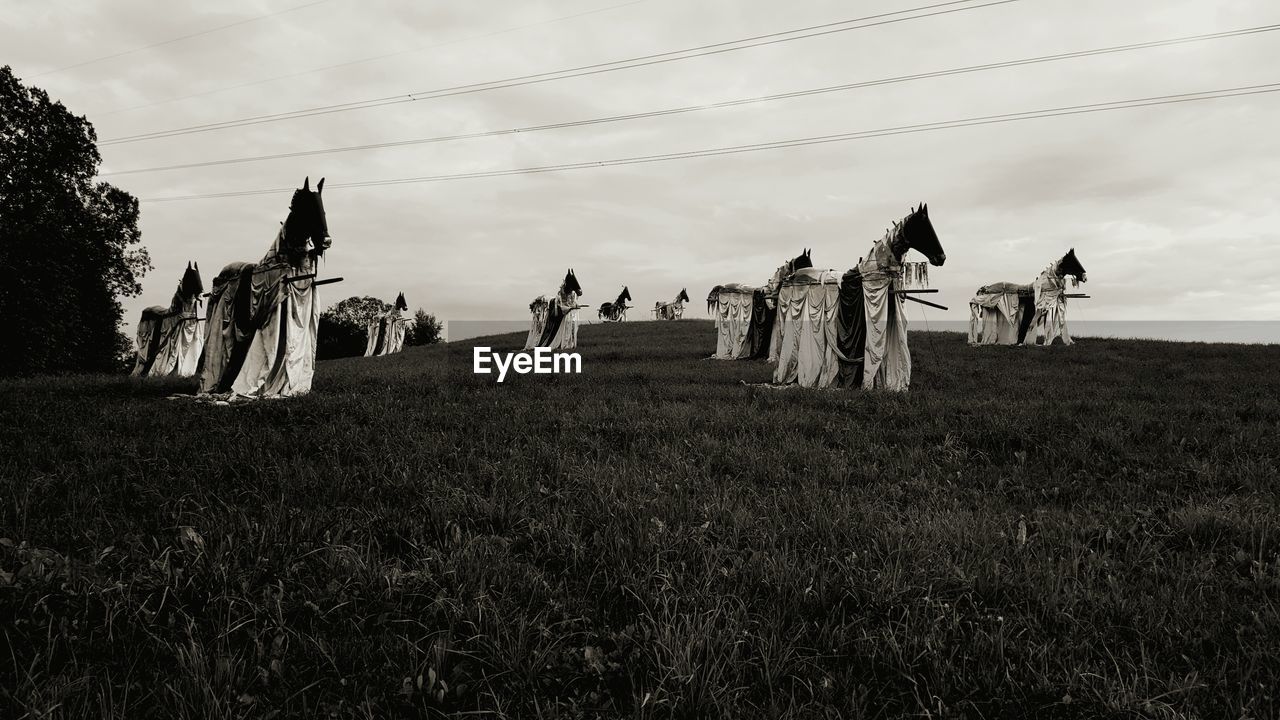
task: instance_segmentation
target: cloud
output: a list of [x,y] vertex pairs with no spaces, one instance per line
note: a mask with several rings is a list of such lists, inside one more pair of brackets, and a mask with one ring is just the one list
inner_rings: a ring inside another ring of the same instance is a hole
[[[402,289],[412,303],[447,319],[522,319],[533,296],[555,290],[566,267],[574,266],[591,302],[609,300],[626,283],[642,307],[686,288],[696,299],[717,282],[763,283],[780,262],[811,246],[817,265],[845,270],[913,203],[928,201],[949,261],[930,275],[959,320],[974,288],[1000,279],[1027,282],[1071,246],[1090,271],[1088,319],[1275,318],[1280,257],[1272,245],[1280,209],[1280,180],[1272,170],[1280,150],[1280,96],[1257,96],[676,161],[498,178],[326,191],[335,244],[324,273],[348,278],[324,299],[366,294],[389,298]],[[96,124],[101,138],[539,73],[902,9],[903,3],[851,4],[832,0],[786,5],[759,0],[649,1],[562,21],[547,20],[619,4],[608,0],[441,4],[335,0],[311,8],[34,80]],[[119,169],[529,126],[733,99],[1003,60],[1271,23],[1267,1],[1082,0],[1013,4],[619,72],[104,148],[106,168]],[[297,185],[308,175],[334,183],[623,158],[1274,81],[1266,74],[1280,56],[1274,36],[1259,36],[898,84],[718,110],[462,141],[111,178],[140,198]],[[286,0],[190,6],[123,0],[107,5],[20,3],[9,9],[1,43],[20,77],[288,7]],[[142,296],[125,303],[130,323],[143,306],[165,302],[185,263],[195,258],[210,275],[229,261],[260,259],[287,210],[287,194],[143,205],[142,236],[156,264]],[[109,111],[238,85],[242,87],[126,112]]]

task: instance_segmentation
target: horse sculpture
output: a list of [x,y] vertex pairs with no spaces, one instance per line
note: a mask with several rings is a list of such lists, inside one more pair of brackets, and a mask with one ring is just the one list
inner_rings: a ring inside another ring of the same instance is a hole
[[583,293],[572,268],[569,268],[555,297],[549,299],[545,296],[539,296],[529,305],[532,316],[530,330],[524,349],[528,350],[538,347],[545,347],[555,349],[571,349],[576,348],[579,304],[578,299]]
[[1029,331],[1035,327],[1035,339],[1032,344],[1043,339],[1043,345],[1049,345],[1059,336],[1065,345],[1073,344],[1066,327],[1065,318],[1066,296],[1064,292],[1068,275],[1080,282],[1086,282],[1085,270],[1076,257],[1073,248],[1052,264],[1032,283],[1024,285],[1005,282],[990,284],[980,288],[970,303],[971,317],[968,341],[970,345],[1024,345]]
[[809,268],[798,269],[782,282],[778,295],[778,323],[781,328],[774,384],[797,384],[807,387],[839,387],[903,391],[909,388],[911,369],[906,320],[902,305],[905,297],[902,258],[908,250],[918,250],[935,266],[943,265],[946,257],[928,215],[927,206],[922,204],[890,229],[874,245],[866,259],[840,277],[833,272]]
[[682,289],[672,302],[666,303],[655,301],[654,313],[657,320],[677,320],[682,318],[684,309],[684,303],[690,301],[686,289]]
[[774,319],[776,312],[772,302],[774,295],[768,288],[779,276],[788,275],[798,268],[811,267],[810,250],[806,250],[799,255],[780,266],[765,288],[754,287],[736,283],[715,286],[707,297],[708,311],[716,321],[717,347],[713,359],[729,360],[748,359],[763,359],[769,356],[774,332]]
[[618,322],[626,320],[626,311],[629,307],[625,304],[632,300],[629,290],[625,285],[621,292],[617,298],[613,303],[604,303],[599,307],[598,314],[598,319],[609,322]]
[[323,178],[312,192],[308,179],[292,196],[289,213],[265,257],[258,263],[235,262],[225,266],[214,280],[209,305],[207,338],[199,369],[200,393],[226,393],[255,398],[292,396],[309,392],[312,383],[320,307],[314,284],[318,260],[331,245],[322,198]]
[[403,293],[399,293],[393,307],[387,312],[370,319],[367,325],[367,345],[364,357],[388,355],[400,352],[403,347],[407,330],[411,320],[402,316],[403,312],[409,309]]
[[195,375],[205,338],[198,314],[204,289],[198,267],[189,262],[169,307],[153,306],[143,310],[138,326],[136,362],[132,376],[166,376],[189,377]]

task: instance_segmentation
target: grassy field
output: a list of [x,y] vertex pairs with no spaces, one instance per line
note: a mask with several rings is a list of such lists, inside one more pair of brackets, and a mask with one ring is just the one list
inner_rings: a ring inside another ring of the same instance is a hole
[[[414,348],[394,357],[322,362],[310,397],[229,408],[165,398],[192,384],[100,377],[8,381],[0,391],[0,717],[418,717],[478,711],[492,717],[1031,717],[1276,718],[1280,704],[1280,348],[1083,339],[1072,348],[968,348],[957,334],[913,333],[914,383],[908,395],[753,388],[772,374],[764,363],[702,361],[715,344],[709,321],[583,327],[581,376],[473,377],[469,346]],[[512,334],[492,343],[513,350],[523,340]]]

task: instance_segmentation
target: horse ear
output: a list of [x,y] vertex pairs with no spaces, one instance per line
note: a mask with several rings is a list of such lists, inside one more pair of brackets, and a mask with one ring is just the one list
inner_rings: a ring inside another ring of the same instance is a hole
[[309,176],[307,176],[304,180],[303,190],[309,190]]
[[322,176],[322,179],[318,182],[316,190],[317,194],[318,193],[322,192],[325,180]]

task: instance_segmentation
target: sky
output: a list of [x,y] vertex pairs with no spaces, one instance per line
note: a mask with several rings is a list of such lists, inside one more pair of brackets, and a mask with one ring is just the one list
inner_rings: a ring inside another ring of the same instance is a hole
[[[707,290],[720,283],[762,284],[783,261],[810,247],[815,265],[845,271],[912,205],[925,200],[948,259],[929,275],[949,313],[913,306],[909,319],[964,320],[975,288],[996,281],[1028,282],[1072,246],[1088,271],[1090,299],[1072,303],[1075,317],[1090,320],[1280,320],[1280,133],[1280,92],[691,159],[545,173],[352,188],[333,185],[617,159],[786,140],[1000,114],[1280,82],[1280,31],[920,80],[689,113],[449,141],[206,167],[131,173],[158,166],[512,129],[697,105],[1041,56],[1280,23],[1275,0],[1018,0],[988,7],[975,0],[946,6],[958,12],[640,67],[525,85],[101,147],[103,178],[141,198],[141,236],[154,264],[140,297],[124,300],[128,328],[145,305],[167,304],[188,260],[198,261],[207,284],[226,263],[261,259],[287,213],[288,193],[158,202],[160,198],[300,186],[327,177],[325,202],[333,244],[320,275],[346,280],[321,289],[326,306],[353,294],[407,300],[445,320],[524,320],[533,297],[555,292],[567,268],[574,267],[588,305],[611,301],[626,284],[637,307],[631,318],[685,288],[694,300],[685,317],[702,317]],[[906,10],[940,0],[699,0],[491,0],[451,3],[402,0],[225,0],[217,3],[51,0],[8,0],[0,33],[0,62],[92,122],[100,140],[556,71]]]

